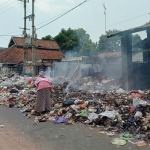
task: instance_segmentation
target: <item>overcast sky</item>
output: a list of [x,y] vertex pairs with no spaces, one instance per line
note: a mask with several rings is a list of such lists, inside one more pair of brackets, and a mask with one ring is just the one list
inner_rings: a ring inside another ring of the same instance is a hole
[[[105,25],[104,10],[102,4],[104,1],[107,9],[107,30],[114,29],[123,30],[131,28],[142,25],[150,20],[150,15],[147,13],[150,13],[150,0],[90,0],[83,5],[72,11],[58,20],[41,29],[37,31],[38,38],[45,36],[50,34],[50,35],[54,36],[58,34],[62,28],[68,29],[69,28],[76,29],[81,28],[85,29],[90,36],[93,42],[98,41],[100,36],[105,33]],[[6,34],[13,35],[22,35],[22,30],[18,28],[23,26],[23,18],[24,12],[23,7],[23,3],[17,0],[0,0],[0,35]],[[41,26],[50,21],[43,22],[49,19],[53,18],[69,10],[85,0],[35,0],[35,16],[36,14],[35,22],[36,28]],[[0,36],[0,47],[7,47],[10,40],[10,36]],[[31,14],[31,0],[27,5],[28,6],[27,13],[29,15]],[[31,22],[27,21],[27,28],[31,29]],[[31,30],[27,34],[32,34]],[[146,34],[141,34],[143,38]],[[42,25],[38,23],[45,22]]]

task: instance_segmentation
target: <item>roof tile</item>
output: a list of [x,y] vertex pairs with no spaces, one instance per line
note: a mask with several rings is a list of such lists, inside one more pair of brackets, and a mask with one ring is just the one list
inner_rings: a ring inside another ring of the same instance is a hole
[[[13,45],[14,46],[12,46],[1,52],[0,53],[0,62],[9,63],[7,62],[12,63],[18,63],[22,61],[23,61],[23,59],[24,49],[19,47],[17,47]],[[36,49],[37,51],[37,60],[42,59],[46,59],[61,60],[63,56],[62,52],[59,50],[50,50],[40,49]],[[27,51],[28,61],[31,61],[32,59],[32,51],[30,47]]]
[[[56,41],[44,40],[37,39],[36,41],[35,39],[35,43],[36,47],[40,46],[40,47],[52,49],[60,49],[60,48],[57,42]],[[18,46],[23,46],[24,44],[24,38],[20,37],[12,37],[15,42]]]
[[106,53],[102,53],[97,56],[101,58],[112,57],[120,57],[121,56],[121,52],[108,52]]

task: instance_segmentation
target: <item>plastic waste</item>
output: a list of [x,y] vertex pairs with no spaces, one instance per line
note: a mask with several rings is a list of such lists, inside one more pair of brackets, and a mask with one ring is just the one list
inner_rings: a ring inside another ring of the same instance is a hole
[[109,136],[114,136],[116,134],[113,132],[106,132],[106,135]]
[[126,144],[126,140],[124,140],[120,138],[113,138],[111,141],[111,142],[113,145],[117,145],[122,146]]
[[96,108],[92,108],[92,107],[88,109],[89,112],[94,113],[98,110]]
[[72,99],[66,99],[63,103],[63,107],[69,106],[74,104],[74,100]]
[[54,122],[57,124],[58,123],[63,123],[68,121],[68,118],[64,117],[66,116],[62,116],[60,117],[56,117]]
[[39,122],[38,117],[35,117],[34,123],[36,126]]
[[129,134],[123,134],[121,138],[125,140],[127,140],[131,139],[131,135]]
[[77,112],[79,112],[79,107],[75,105],[71,105],[70,107]]
[[146,101],[142,100],[141,100],[139,104],[143,106],[146,106],[148,103]]
[[87,111],[86,110],[82,110],[80,114],[81,116],[86,117],[87,117]]
[[0,128],[3,128],[4,126],[5,125],[0,125]]
[[140,99],[138,98],[133,98],[133,106],[135,107],[140,104]]
[[88,118],[90,121],[94,120],[98,118],[98,114],[94,113],[89,113]]
[[116,89],[116,93],[121,94],[126,92],[126,91],[120,88],[117,90]]
[[13,83],[11,80],[7,79],[7,80],[1,83],[1,86],[10,87]]
[[141,113],[143,112],[137,111],[134,116],[135,120],[136,119],[142,118],[143,114]]
[[140,141],[136,142],[137,146],[146,146],[148,144],[144,141]]
[[119,116],[119,113],[116,111],[115,110],[111,111],[106,110],[106,111],[99,114],[99,115],[108,117],[109,118],[116,118],[114,117]]

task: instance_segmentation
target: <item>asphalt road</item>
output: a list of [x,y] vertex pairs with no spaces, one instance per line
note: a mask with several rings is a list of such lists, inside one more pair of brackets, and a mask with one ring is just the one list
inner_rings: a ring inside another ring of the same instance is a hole
[[[7,126],[7,130],[12,130],[18,135],[33,146],[37,150],[113,150],[117,149],[126,150],[138,150],[136,149],[148,150],[150,149],[150,145],[148,145],[144,147],[139,147],[135,145],[128,142],[125,146],[120,146],[112,145],[111,142],[112,137],[107,137],[109,136],[99,134],[97,133],[100,129],[99,128],[95,128],[93,129],[83,125],[73,125],[55,124],[51,121],[44,122],[37,125],[34,125],[34,117],[28,119],[22,116],[24,114],[21,114],[19,109],[13,108],[9,108],[2,106],[0,106],[0,124],[4,124],[5,125],[4,130]],[[32,150],[32,148],[28,148],[28,150]],[[136,140],[137,139],[133,139],[133,141]],[[12,150],[16,150],[14,149],[9,149]]]

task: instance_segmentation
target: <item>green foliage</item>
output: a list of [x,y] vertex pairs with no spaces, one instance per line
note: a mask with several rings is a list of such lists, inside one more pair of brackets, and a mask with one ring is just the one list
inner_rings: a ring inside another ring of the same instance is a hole
[[54,40],[52,36],[50,35],[46,35],[48,36],[42,37],[42,40]]
[[[106,35],[101,35],[99,39],[98,43],[94,43],[90,38],[89,34],[87,34],[85,30],[81,28],[74,30],[70,28],[66,30],[64,29],[62,29],[59,34],[54,37],[54,38],[50,35],[48,35],[42,38],[42,40],[55,40],[59,45],[61,49],[64,53],[68,52],[68,51],[73,53],[77,55],[75,56],[83,56],[83,55],[87,56],[91,56],[96,55],[99,53],[105,52],[109,52],[120,51],[121,49],[121,38],[120,36],[116,36],[109,38],[106,37],[109,35],[114,34],[121,31],[114,29],[115,30],[110,30],[106,32]],[[132,33],[132,46],[141,40],[141,37],[137,34],[133,35]],[[135,48],[134,50],[136,50]]]
[[61,30],[60,33],[53,38],[52,36],[48,35],[42,38],[44,40],[55,40],[59,45],[62,51],[65,53],[69,51],[70,53],[72,52],[76,52],[77,54],[77,56],[86,55],[84,56],[95,55],[97,51],[96,46],[96,44],[91,41],[93,40],[91,40],[89,35],[87,34],[85,30],[81,28],[74,30],[70,28],[66,30],[64,29]]
[[[106,37],[109,35],[114,34],[121,31],[117,30],[113,29],[115,30],[110,30],[106,32],[106,35],[101,35],[98,43],[98,50],[100,53],[104,52],[108,52],[121,51],[121,38],[120,36],[116,36],[109,38]],[[132,45],[133,45],[140,41],[141,39],[141,37],[137,34],[133,35],[132,33],[131,37],[132,35]]]
[[54,38],[55,42],[56,40],[57,42],[61,48],[62,51],[64,52],[73,50],[74,48],[78,46],[78,40],[76,35],[74,31],[74,29],[73,31],[70,27],[68,30],[62,29],[60,33],[56,36]]
[[84,29],[80,28],[76,30],[75,31],[75,32],[77,36],[78,40],[78,44],[77,48],[76,48],[79,53],[79,55],[91,56],[96,54],[97,50],[96,48],[96,44],[91,41],[93,40],[91,40],[89,35],[88,35]]
[[111,38],[107,38],[108,35],[114,34],[121,31],[117,30],[113,29],[115,30],[110,30],[106,32],[106,35],[101,35],[98,43],[98,51],[101,52],[107,52],[120,51],[121,49],[121,40],[119,36],[115,36]]
[[133,35],[132,33],[131,37],[132,35],[132,45],[134,45],[141,40],[141,37],[137,34]]

